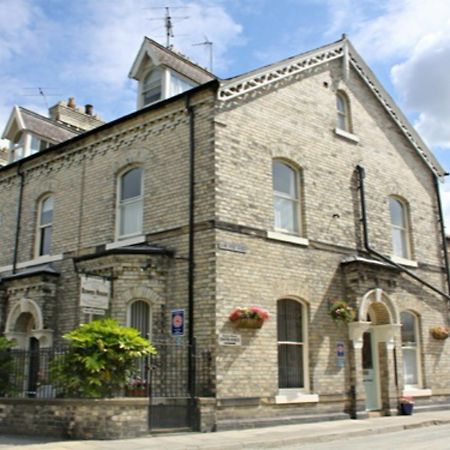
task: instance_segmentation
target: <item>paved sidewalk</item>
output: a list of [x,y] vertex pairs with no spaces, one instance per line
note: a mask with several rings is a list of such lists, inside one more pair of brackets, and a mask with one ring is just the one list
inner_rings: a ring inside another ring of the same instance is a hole
[[295,425],[290,425],[234,431],[228,431],[213,433],[185,433],[151,436],[126,440],[102,441],[58,441],[40,438],[9,436],[0,436],[0,450],[23,450],[170,450],[236,450],[244,448],[251,449],[278,448],[288,445],[299,445],[299,449],[305,444],[330,441],[345,438],[393,432],[422,427],[437,425],[450,424],[450,411],[419,413],[412,416],[397,416],[374,418],[362,420],[346,420]]

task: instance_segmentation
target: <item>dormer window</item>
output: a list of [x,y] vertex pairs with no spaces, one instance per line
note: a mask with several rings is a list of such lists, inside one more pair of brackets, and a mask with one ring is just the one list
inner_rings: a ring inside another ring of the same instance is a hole
[[196,86],[195,83],[167,68],[160,67],[152,70],[145,76],[142,82],[141,93],[141,107],[145,107],[154,103],[182,93]]
[[50,146],[50,143],[42,139],[41,139],[34,135],[31,135],[30,152],[30,154],[34,154],[47,148]]
[[186,91],[195,87],[195,84],[171,72],[170,75],[170,96],[174,96]]
[[162,98],[162,88],[163,90],[162,81],[162,73],[160,69],[155,69],[150,72],[147,75],[144,79],[142,88],[142,92],[143,106],[146,106],[158,101]]
[[16,161],[24,157],[24,133],[20,132],[16,136],[14,140],[11,144],[11,162]]

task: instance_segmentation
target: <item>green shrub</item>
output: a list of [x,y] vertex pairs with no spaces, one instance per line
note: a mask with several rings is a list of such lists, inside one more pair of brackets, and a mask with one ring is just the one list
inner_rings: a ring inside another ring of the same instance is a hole
[[111,397],[120,392],[135,372],[137,358],[156,353],[156,351],[149,341],[143,338],[136,329],[121,326],[114,319],[103,319],[83,325],[63,336],[69,341],[68,351],[56,357],[51,368],[54,385],[66,396],[90,398]]
[[10,341],[6,338],[0,335],[0,398],[8,394],[13,390],[13,386],[10,379],[10,375],[13,369],[13,357],[10,351],[13,345],[12,341]]

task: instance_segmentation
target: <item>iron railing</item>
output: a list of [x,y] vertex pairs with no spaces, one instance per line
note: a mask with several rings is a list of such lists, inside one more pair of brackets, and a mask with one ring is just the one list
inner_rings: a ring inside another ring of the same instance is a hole
[[[151,343],[157,348],[157,354],[137,359],[133,367],[130,367],[128,383],[113,396],[146,397],[163,397],[170,398],[191,396],[188,387],[188,361],[189,345],[166,339],[167,340],[155,340]],[[68,351],[67,347],[53,347],[34,350],[12,349],[0,352],[0,397],[25,398],[50,398],[65,397],[64,387],[59,384],[52,370],[58,360],[64,358]],[[212,370],[213,357],[211,349],[205,348],[199,350],[192,346],[194,360],[195,396],[214,396]]]

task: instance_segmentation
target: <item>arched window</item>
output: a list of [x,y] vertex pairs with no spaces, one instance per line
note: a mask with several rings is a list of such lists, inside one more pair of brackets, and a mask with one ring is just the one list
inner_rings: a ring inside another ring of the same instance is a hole
[[142,87],[142,106],[146,106],[151,104],[161,99],[162,97],[162,74],[161,70],[155,69],[148,73],[148,74],[144,79]]
[[389,197],[389,203],[391,222],[391,231],[393,255],[410,260],[411,255],[409,243],[409,234],[407,216],[407,207],[398,199],[394,197]]
[[349,102],[347,96],[342,92],[338,92],[336,95],[337,119],[337,128],[351,133],[350,113]]
[[420,347],[419,330],[418,317],[414,314],[405,310],[400,316],[402,328],[401,329],[401,338],[403,362],[403,374],[405,387],[421,387],[420,353]]
[[52,196],[47,196],[39,202],[38,209],[38,222],[37,233],[36,250],[37,256],[49,255],[51,251],[52,232],[53,212],[54,204]]
[[137,300],[129,303],[128,318],[128,326],[135,328],[140,332],[141,336],[147,339],[151,338],[151,310],[150,305],[145,301],[141,300]]
[[306,308],[304,304],[298,301],[291,299],[283,299],[278,301],[277,306],[277,329],[278,351],[278,377],[280,390],[291,389],[307,392],[309,388],[308,379],[307,331],[307,319]]
[[118,237],[121,238],[136,235],[142,233],[143,205],[143,169],[140,167],[135,167],[125,172],[119,177],[118,202]]
[[273,177],[274,213],[274,226],[277,231],[293,234],[300,234],[300,211],[299,188],[299,173],[289,165],[279,160],[274,160],[272,165]]

